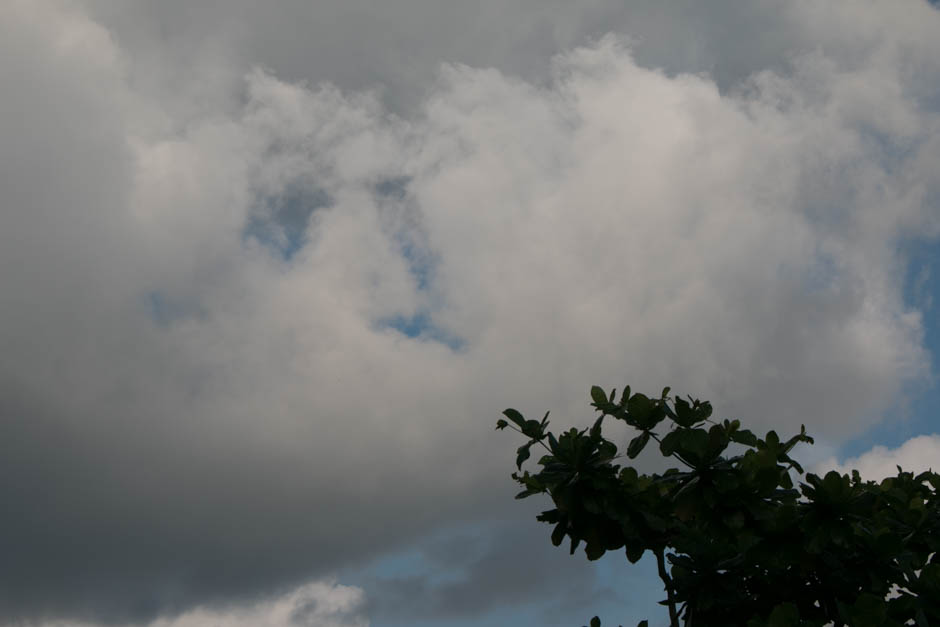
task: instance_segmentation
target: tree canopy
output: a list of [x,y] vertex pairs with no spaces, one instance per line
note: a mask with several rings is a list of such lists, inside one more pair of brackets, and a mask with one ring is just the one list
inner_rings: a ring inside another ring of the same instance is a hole
[[[790,454],[797,444],[814,442],[805,430],[784,440],[773,430],[762,438],[743,428],[738,420],[714,420],[710,403],[670,396],[667,387],[657,399],[625,388],[619,397],[596,386],[591,389],[592,406],[600,413],[590,428],[568,430],[557,435],[548,430],[548,412],[541,421],[528,419],[514,409],[506,409],[496,429],[512,428],[528,439],[517,451],[515,480],[524,487],[516,499],[547,493],[554,506],[536,518],[553,526],[551,541],[557,546],[567,539],[572,555],[583,542],[585,555],[592,561],[613,550],[623,550],[630,563],[636,563],[648,551],[655,555],[672,626],[769,625],[774,627],[840,625],[858,626],[940,625],[940,499],[940,476],[934,472],[910,473],[898,468],[898,475],[877,482],[864,480],[856,470],[847,475],[832,471],[822,477],[806,472]],[[652,443],[674,466],[661,473],[644,473],[620,461],[634,459]],[[603,432],[613,420],[633,430],[624,454]],[[521,470],[535,448],[545,449],[535,472]],[[593,617],[591,627],[600,627],[600,619]]]

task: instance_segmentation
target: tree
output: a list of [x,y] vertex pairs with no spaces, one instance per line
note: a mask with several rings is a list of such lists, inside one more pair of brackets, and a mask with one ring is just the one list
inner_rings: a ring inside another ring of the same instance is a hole
[[[606,551],[623,549],[629,562],[636,563],[648,550],[655,556],[672,627],[721,625],[822,626],[940,625],[940,476],[933,472],[903,472],[879,482],[864,481],[856,470],[849,476],[832,471],[821,477],[805,471],[790,455],[796,444],[814,442],[805,430],[784,441],[773,430],[761,439],[735,420],[713,421],[711,404],[693,399],[669,398],[669,387],[656,399],[624,388],[620,400],[596,386],[591,389],[592,405],[600,414],[590,429],[571,429],[557,435],[548,430],[548,412],[541,421],[526,419],[515,409],[507,409],[495,428],[511,428],[529,439],[518,450],[513,478],[525,488],[515,498],[547,493],[555,506],[536,518],[554,526],[550,539],[556,547],[568,538],[572,555],[582,542],[588,560],[599,559]],[[626,449],[626,457],[633,461],[652,441],[677,467],[649,475],[616,463],[624,457],[603,433],[606,418],[627,424],[635,432]],[[534,446],[546,449],[537,472],[521,471]],[[593,617],[591,627],[600,627],[600,619]]]

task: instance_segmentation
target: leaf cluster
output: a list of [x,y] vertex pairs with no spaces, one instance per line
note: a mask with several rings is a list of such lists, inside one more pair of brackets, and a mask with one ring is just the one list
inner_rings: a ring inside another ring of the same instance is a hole
[[[596,560],[609,551],[622,550],[632,564],[649,551],[656,557],[672,625],[824,626],[829,624],[861,626],[940,625],[940,499],[940,476],[930,471],[915,475],[898,468],[898,474],[881,482],[863,481],[856,470],[850,476],[831,471],[822,477],[806,472],[790,454],[798,444],[814,442],[802,426],[798,434],[783,440],[773,430],[760,438],[735,420],[713,421],[711,404],[694,399],[671,398],[667,387],[657,399],[624,388],[620,396],[595,386],[590,394],[598,416],[590,428],[571,429],[557,435],[549,430],[548,413],[541,421],[525,419],[518,411],[507,408],[496,429],[512,428],[528,439],[517,451],[515,479],[523,488],[517,499],[547,493],[555,507],[539,514],[538,520],[552,525],[551,542],[557,546],[566,541],[572,555],[582,543],[587,559]],[[676,465],[661,473],[642,473],[620,460],[633,460],[651,444]],[[624,452],[603,434],[604,422],[622,423],[632,431]],[[534,446],[544,449],[536,472],[521,471]]]

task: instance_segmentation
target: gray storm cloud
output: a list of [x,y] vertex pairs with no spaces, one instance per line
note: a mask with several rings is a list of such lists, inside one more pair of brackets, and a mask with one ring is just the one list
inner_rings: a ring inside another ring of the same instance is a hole
[[[189,612],[198,605],[251,599],[371,558],[453,521],[483,520],[513,506],[507,481],[512,443],[491,433],[494,417],[508,405],[533,414],[551,409],[561,423],[583,419],[588,385],[675,386],[761,427],[803,424],[830,444],[863,432],[910,386],[922,384],[931,372],[919,312],[903,302],[904,244],[939,234],[940,18],[927,4],[795,3],[787,10],[756,4],[735,19],[779,28],[769,37],[722,38],[739,2],[679,18],[640,2],[619,13],[605,2],[544,12],[528,39],[487,46],[512,30],[449,38],[469,7],[435,11],[416,0],[384,15],[330,2],[310,14],[289,1],[264,16],[249,5],[11,2],[0,9],[0,278],[0,614],[22,620],[147,621]],[[701,24],[702,32],[669,55],[662,41]],[[434,32],[424,57],[406,35],[423,24]],[[633,32],[590,39],[621,24],[650,24],[646,39]],[[338,29],[326,42],[287,25],[302,18],[315,29]],[[379,59],[390,43],[404,45],[399,61]],[[343,33],[357,33],[364,52],[357,57]],[[366,88],[391,80],[390,97]],[[507,16],[520,16],[531,5],[519,1]]]

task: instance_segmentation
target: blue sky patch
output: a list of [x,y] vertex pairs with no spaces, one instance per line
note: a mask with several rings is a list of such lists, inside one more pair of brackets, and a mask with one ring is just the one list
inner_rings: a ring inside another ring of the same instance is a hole
[[[512,521],[465,524],[435,533],[412,547],[386,555],[365,568],[344,573],[343,580],[363,587],[367,597],[377,604],[370,623],[374,627],[430,627],[445,624],[451,627],[501,627],[505,625],[532,625],[565,626],[586,624],[593,615],[600,615],[606,625],[632,625],[645,618],[658,625],[666,618],[666,611],[657,603],[664,595],[653,558],[649,554],[636,565],[630,565],[622,551],[612,551],[596,562],[589,562],[581,550],[571,557],[565,547],[551,547],[549,537],[550,528],[537,522],[532,514]],[[454,615],[448,613],[446,601],[454,592],[472,594],[481,587],[480,598],[468,600],[472,604],[490,600],[492,606]],[[479,565],[501,563],[508,581],[479,581],[490,570]],[[551,599],[546,603],[540,592],[544,587]],[[523,552],[515,556],[507,549],[511,546]],[[534,512],[538,503],[522,505]],[[412,598],[411,594],[420,594],[420,601]]]
[[307,242],[307,228],[311,217],[317,209],[330,207],[334,201],[324,190],[298,185],[289,186],[282,195],[264,199],[258,211],[249,217],[243,232],[244,238],[253,238],[281,257],[286,261],[290,261]]
[[408,186],[412,179],[406,175],[382,180],[373,187],[380,210],[388,209],[392,211],[394,225],[391,236],[397,244],[400,253],[407,262],[409,271],[416,281],[419,290],[428,290],[433,277],[435,263],[434,256],[430,251],[420,226],[420,219],[413,207],[409,207],[405,204],[408,193]]
[[398,201],[404,200],[407,194],[407,186],[413,178],[408,176],[401,176],[384,179],[375,185],[375,192],[378,196],[391,199]]
[[380,328],[392,329],[410,338],[433,341],[446,345],[452,350],[459,351],[465,346],[465,340],[435,325],[429,313],[425,312],[420,312],[411,316],[399,315],[380,320],[378,324]]
[[145,307],[151,319],[158,327],[165,328],[179,320],[199,314],[197,308],[169,297],[164,291],[154,290],[147,293],[145,299]]

